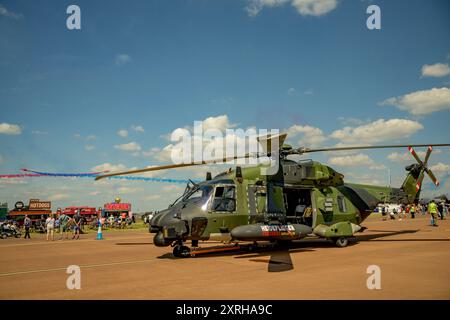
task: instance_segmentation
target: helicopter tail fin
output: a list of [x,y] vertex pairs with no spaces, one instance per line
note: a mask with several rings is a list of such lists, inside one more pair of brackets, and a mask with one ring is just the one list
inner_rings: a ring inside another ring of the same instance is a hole
[[414,165],[407,166],[406,169],[409,172],[402,185],[401,188],[406,194],[408,203],[413,203],[417,202],[420,196],[421,186],[424,175],[424,170],[417,164],[412,164]]
[[405,168],[409,173],[403,183],[401,189],[407,194],[407,199],[409,203],[416,202],[419,200],[420,193],[425,172],[426,172],[435,185],[439,187],[439,182],[432,172],[428,167],[428,161],[433,148],[429,145],[424,161],[422,161],[412,147],[408,147],[410,154],[416,159],[417,163],[410,165]]

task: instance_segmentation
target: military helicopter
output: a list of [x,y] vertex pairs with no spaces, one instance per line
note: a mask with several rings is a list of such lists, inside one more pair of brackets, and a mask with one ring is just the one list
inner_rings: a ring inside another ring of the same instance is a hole
[[[262,175],[260,170],[263,165],[248,167],[237,166],[214,177],[208,171],[205,181],[199,183],[189,182],[184,192],[169,208],[160,212],[150,220],[149,232],[155,234],[153,242],[157,246],[172,246],[174,257],[191,257],[191,249],[184,244],[190,239],[192,248],[197,248],[199,241],[215,240],[225,242],[259,242],[264,241],[284,243],[304,238],[311,235],[332,240],[337,247],[346,247],[353,234],[365,229],[360,225],[374,210],[380,202],[391,202],[409,204],[418,202],[425,172],[437,187],[439,182],[427,164],[434,146],[450,146],[450,144],[428,144],[343,147],[312,149],[303,147],[297,148],[284,144],[287,134],[283,133],[275,136],[266,136],[266,150],[270,150],[269,146],[277,138],[279,147],[278,173],[271,175]],[[287,158],[292,155],[303,155],[308,153],[334,151],[391,148],[408,147],[411,154],[418,162],[406,167],[407,175],[400,188],[356,184],[344,182],[344,175],[324,164],[310,160],[293,161]],[[198,163],[173,164],[128,171],[110,173],[96,177],[96,180],[114,176],[216,163],[217,159]],[[413,147],[428,147],[424,162],[419,158]],[[224,163],[239,157],[221,159]],[[252,155],[245,154],[246,159]]]

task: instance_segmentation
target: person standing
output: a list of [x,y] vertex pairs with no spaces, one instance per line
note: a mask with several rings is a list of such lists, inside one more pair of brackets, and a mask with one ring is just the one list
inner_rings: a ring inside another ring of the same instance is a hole
[[413,219],[415,218],[415,214],[416,208],[415,204],[413,203],[410,208],[410,210],[411,218]]
[[61,235],[60,240],[63,240],[65,234],[66,239],[68,239],[67,228],[67,226],[69,218],[63,211],[59,219],[60,221],[60,233]]
[[24,224],[25,230],[25,234],[24,238],[25,240],[28,236],[28,239],[31,239],[30,235],[31,219],[27,216],[29,215],[25,215]]
[[55,219],[55,221],[54,228],[56,232],[59,232],[60,226],[60,216],[58,213]]
[[382,220],[385,221],[386,221],[386,207],[384,206],[382,206],[381,210],[382,216]]
[[80,210],[78,210],[74,217],[74,233],[72,238],[73,240],[76,236],[76,239],[79,239],[80,234],[81,222],[82,218],[81,220]]
[[55,219],[53,216],[53,214],[52,214],[46,219],[45,226],[46,224],[47,234],[46,238],[47,242],[49,239],[50,234],[51,236],[51,240],[54,241],[54,233],[55,223]]
[[402,217],[403,216],[405,215],[405,208],[404,210],[403,206],[399,206],[398,209],[397,214],[398,212],[398,220],[401,221],[403,220]]
[[436,224],[437,214],[437,210],[438,212],[437,206],[434,200],[431,200],[431,201],[428,206],[428,212],[430,213],[431,219],[431,226],[439,226]]
[[444,218],[444,208],[443,203],[442,201],[439,205],[438,203],[438,209],[439,215],[442,221]]

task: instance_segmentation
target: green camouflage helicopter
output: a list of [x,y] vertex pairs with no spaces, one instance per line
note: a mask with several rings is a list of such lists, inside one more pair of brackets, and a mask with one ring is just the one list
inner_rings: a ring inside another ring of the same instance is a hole
[[[287,135],[281,134],[276,136],[266,136],[268,147],[273,139],[278,139],[279,151],[278,172],[272,175],[261,175],[261,165],[245,168],[238,166],[212,178],[209,172],[206,176],[206,180],[200,183],[188,183],[183,195],[170,206],[153,217],[150,222],[150,232],[155,234],[153,242],[157,246],[172,246],[175,257],[186,257],[194,255],[185,242],[190,240],[193,247],[198,247],[198,241],[214,240],[225,242],[249,242],[265,241],[285,243],[312,235],[332,240],[338,248],[347,246],[349,238],[353,237],[355,233],[364,229],[361,224],[374,210],[380,202],[389,202],[409,204],[418,202],[424,174],[426,172],[437,187],[439,182],[427,165],[433,146],[450,146],[450,144],[395,145],[348,147],[312,149],[302,147],[295,149],[283,143]],[[296,162],[288,159],[288,156],[317,152],[385,148],[399,148],[407,147],[417,163],[405,167],[408,173],[401,187],[395,188],[348,183],[344,182],[344,175],[321,163],[309,160]],[[200,163],[190,163],[174,164],[129,171],[111,173],[96,177],[96,180],[107,177],[215,163],[218,161],[204,161]],[[428,147],[424,162],[420,159],[412,147]],[[224,163],[236,158],[221,159]]]

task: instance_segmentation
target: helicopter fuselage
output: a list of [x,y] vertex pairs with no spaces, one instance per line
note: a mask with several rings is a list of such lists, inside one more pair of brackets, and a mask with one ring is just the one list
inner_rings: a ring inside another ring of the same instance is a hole
[[344,184],[343,175],[325,165],[311,161],[297,163],[290,160],[281,160],[280,169],[276,175],[267,176],[261,175],[261,166],[242,168],[238,167],[234,170],[218,175],[213,179],[191,186],[180,199],[166,210],[162,211],[150,221],[150,232],[155,233],[154,244],[158,246],[168,246],[190,240],[194,242],[208,240],[229,241],[293,240],[302,238],[312,233],[326,237],[352,234],[374,209],[379,203],[394,197],[405,197],[401,190],[392,188],[351,184]]

